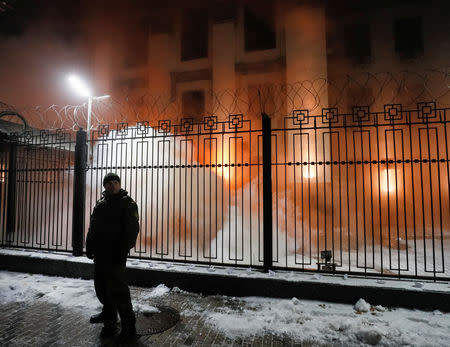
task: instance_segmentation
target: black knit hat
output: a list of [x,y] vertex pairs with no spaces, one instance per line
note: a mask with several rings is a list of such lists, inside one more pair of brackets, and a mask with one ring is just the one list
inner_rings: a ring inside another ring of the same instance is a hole
[[119,182],[120,184],[120,178],[117,174],[110,172],[105,175],[103,179],[103,187],[107,183],[114,180]]

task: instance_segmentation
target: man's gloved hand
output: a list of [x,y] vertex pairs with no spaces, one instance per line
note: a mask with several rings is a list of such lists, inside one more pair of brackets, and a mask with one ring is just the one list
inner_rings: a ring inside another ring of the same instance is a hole
[[86,252],[86,254],[87,258],[92,259],[94,259],[94,254],[90,252]]

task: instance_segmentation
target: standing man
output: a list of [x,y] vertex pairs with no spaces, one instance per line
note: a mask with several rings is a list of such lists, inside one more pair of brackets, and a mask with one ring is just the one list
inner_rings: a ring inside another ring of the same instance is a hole
[[116,334],[117,313],[119,313],[122,327],[119,338],[128,339],[137,335],[135,326],[136,320],[132,306],[130,294],[125,275],[126,261],[129,250],[134,247],[139,230],[138,206],[125,190],[121,189],[120,177],[114,173],[108,173],[103,180],[103,186],[105,190],[102,197],[96,204],[92,213],[86,241],[86,254],[89,259],[94,259],[94,281],[96,294],[103,307],[102,312],[91,317],[90,323],[104,323],[101,335],[105,337]]

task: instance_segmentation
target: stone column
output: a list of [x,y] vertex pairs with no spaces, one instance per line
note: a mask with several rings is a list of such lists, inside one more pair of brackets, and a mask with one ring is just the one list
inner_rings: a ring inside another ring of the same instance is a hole
[[[322,86],[323,81],[318,80],[327,77],[326,33],[326,23],[325,8],[321,7],[315,7],[310,5],[292,7],[286,12],[285,21],[286,53],[286,78],[287,84],[292,85],[295,83],[307,81],[304,85],[306,87],[312,87],[313,82],[316,90],[322,87],[320,94],[320,107],[327,107],[328,103],[328,94],[326,86]],[[311,97],[304,101],[306,108],[313,107],[315,102]]]
[[[223,119],[223,117],[227,117],[229,113],[233,113],[233,94],[235,91],[236,86],[235,67],[235,36],[234,23],[230,21],[213,25],[212,56],[212,77],[213,97],[214,109],[218,110],[217,115],[219,119]],[[217,102],[221,102],[222,107],[217,107]],[[229,94],[225,92],[229,90]]]

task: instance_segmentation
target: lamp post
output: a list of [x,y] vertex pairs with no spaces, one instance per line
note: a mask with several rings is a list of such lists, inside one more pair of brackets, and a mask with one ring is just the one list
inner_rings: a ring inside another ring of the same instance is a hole
[[83,97],[88,98],[87,125],[87,139],[89,142],[90,138],[91,119],[92,113],[92,104],[93,100],[98,100],[107,98],[111,97],[109,95],[95,96],[92,95],[92,91],[86,83],[76,75],[68,75],[68,81],[74,91],[78,94]]
[[70,75],[67,80],[74,91],[81,96],[88,99],[87,124],[87,135],[81,128],[77,133],[75,151],[74,176],[73,183],[73,207],[72,230],[72,244],[74,257],[83,255],[84,220],[85,215],[86,173],[87,163],[92,160],[90,153],[90,143],[89,145],[91,124],[92,106],[93,101],[110,97],[107,95],[93,97],[91,90],[85,82],[76,75]]
[[91,160],[90,149],[90,143],[89,145],[90,137],[91,120],[92,112],[92,104],[93,100],[98,100],[107,98],[111,97],[109,95],[93,96],[91,90],[85,82],[76,75],[68,75],[68,81],[74,91],[78,94],[83,97],[88,98],[87,123],[87,140],[88,146],[87,153],[87,157],[89,161]]

